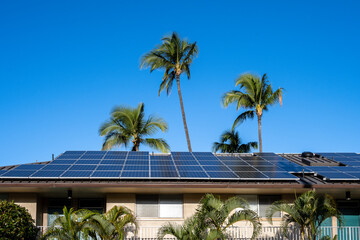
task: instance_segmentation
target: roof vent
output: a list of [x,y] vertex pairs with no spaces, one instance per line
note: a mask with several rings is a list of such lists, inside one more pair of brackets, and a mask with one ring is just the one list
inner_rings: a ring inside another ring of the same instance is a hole
[[303,152],[301,155],[301,157],[314,157],[314,154],[311,152]]

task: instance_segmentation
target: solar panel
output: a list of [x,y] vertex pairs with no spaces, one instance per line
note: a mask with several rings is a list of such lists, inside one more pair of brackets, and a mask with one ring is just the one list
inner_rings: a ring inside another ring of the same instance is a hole
[[222,172],[210,171],[205,172],[211,177],[209,178],[216,179],[214,178],[225,179],[234,179],[238,178],[237,175],[236,176],[233,172],[227,171],[229,172]]
[[190,160],[183,160],[181,161],[174,161],[175,165],[179,166],[192,165],[199,165],[199,163],[197,161],[193,160],[194,161]]
[[8,171],[9,170],[0,170],[0,176]]
[[238,161],[224,161],[222,162],[226,165],[244,166],[248,166],[249,164],[244,161],[240,160],[236,160]]
[[67,171],[60,177],[63,178],[83,178],[90,177],[90,175],[91,175],[93,171]]
[[180,171],[203,171],[202,167],[198,165],[193,166],[191,165],[185,165],[183,166],[177,166],[177,169]]
[[34,165],[29,164],[27,165],[20,165],[13,169],[16,170],[38,170],[44,167],[46,165],[42,164],[32,164]]
[[207,171],[229,171],[229,167],[228,169],[227,167],[223,165],[221,166],[203,166],[204,170]]
[[159,155],[161,156],[157,155],[153,156],[154,155],[150,155],[150,157],[151,161],[156,160],[165,160],[167,161],[172,160],[171,157],[171,155],[167,155],[163,156]]
[[149,169],[149,165],[125,165],[124,167],[124,171],[148,171]]
[[177,178],[179,177],[176,171],[152,171],[151,173],[151,177],[158,178]]
[[59,164],[61,165],[66,164],[73,164],[78,160],[55,160],[49,163],[49,164],[53,165],[52,164],[56,165]]
[[68,165],[48,165],[50,164],[46,165],[44,168],[43,167],[41,171],[46,171],[51,170],[49,171],[53,170],[57,170],[61,171],[66,170],[69,168],[70,168],[71,165],[67,164]]
[[228,166],[230,169],[237,172],[237,171],[242,172],[253,171],[257,171],[254,167],[250,166]]
[[95,170],[97,166],[98,165],[75,165],[71,166],[69,170],[75,171],[80,170]]
[[240,179],[245,180],[267,180],[268,178],[268,177],[260,172],[256,171],[251,171],[253,172],[247,171],[245,172],[235,172],[239,177]]
[[217,160],[218,161],[206,160],[200,160],[198,161],[200,165],[207,166],[205,165],[210,166],[218,165],[216,166],[221,166],[225,165],[221,162]]
[[123,169],[123,165],[119,165],[121,164],[117,165],[99,165],[96,170],[99,171],[119,171],[120,169],[120,171]]
[[121,174],[121,178],[148,178],[149,176],[149,171],[123,171]]
[[263,171],[265,172],[261,172],[270,178],[270,180],[298,180],[299,178],[287,172],[271,172]]
[[95,170],[91,176],[91,178],[118,178],[120,177],[121,171],[100,171],[96,170],[96,172]]
[[209,178],[206,173],[202,171],[203,172],[197,171],[180,171],[179,169],[179,174],[181,178],[192,178],[203,179],[207,179]]
[[151,160],[150,165],[154,166],[155,165],[174,165],[174,162],[173,164],[172,160],[165,161],[163,160]]
[[61,176],[64,172],[65,171],[47,171],[41,170],[37,172],[32,175],[31,174],[31,178],[57,178]]
[[319,176],[320,175],[323,176],[325,179],[330,180],[358,180],[360,179],[356,177],[345,173],[339,172],[327,172],[323,171],[321,172],[317,172]]
[[222,156],[218,155],[216,156],[219,160],[226,161],[240,161],[240,158],[239,157],[231,156]]
[[127,159],[125,163],[125,164],[136,165],[149,165],[149,160],[131,160]]
[[102,160],[100,163],[100,165],[104,165],[102,164],[109,165],[113,165],[117,164],[115,165],[120,165],[124,164],[125,160]]
[[79,164],[86,165],[90,164],[88,165],[96,165],[100,163],[102,161],[100,160],[79,160],[74,164],[78,165]]
[[262,172],[263,171],[275,172],[278,171],[283,171],[285,170],[276,166],[256,166],[255,168],[260,171]]
[[170,166],[172,165],[153,165],[155,166],[151,166],[151,171],[176,171],[176,169],[174,165]]
[[37,171],[33,170],[11,170],[7,172],[3,174],[2,173],[2,177],[17,177],[21,178],[28,177]]

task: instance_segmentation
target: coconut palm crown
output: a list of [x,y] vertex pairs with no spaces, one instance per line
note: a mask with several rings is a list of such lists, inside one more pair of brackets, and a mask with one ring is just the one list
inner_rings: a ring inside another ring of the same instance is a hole
[[197,55],[198,49],[196,42],[192,43],[189,42],[185,39],[181,39],[178,34],[174,32],[169,36],[165,36],[162,40],[162,44],[156,47],[148,53],[142,56],[141,61],[140,68],[145,68],[149,67],[151,72],[157,69],[164,69],[165,71],[162,81],[159,88],[159,95],[164,89],[170,96],[174,80],[176,80],[181,110],[183,121],[189,152],[192,152],[191,144],[185,114],[180,85],[180,77],[184,72],[190,80],[190,66]]
[[241,139],[238,132],[233,130],[231,131],[226,131],[222,134],[220,138],[220,142],[214,142],[213,147],[213,152],[215,152],[219,151],[223,153],[247,153],[251,151],[252,149],[256,149],[259,147],[258,146],[257,142],[254,142],[242,143]]
[[282,106],[282,98],[283,88],[279,88],[274,92],[272,86],[269,82],[266,73],[262,77],[252,74],[248,73],[246,74],[242,74],[236,81],[235,86],[240,86],[240,90],[235,90],[225,93],[222,100],[225,107],[226,107],[230,104],[235,103],[237,107],[237,111],[240,108],[244,108],[246,111],[240,114],[235,120],[233,126],[232,130],[239,124],[248,118],[253,119],[256,114],[258,121],[258,125],[259,147],[260,152],[262,152],[261,120],[264,111],[267,111],[269,106],[273,105],[279,102]]
[[117,107],[112,111],[110,119],[107,122],[103,123],[99,130],[100,135],[105,137],[102,150],[107,150],[114,147],[127,146],[132,143],[131,151],[139,151],[140,144],[144,144],[150,146],[150,147],[163,152],[168,152],[170,148],[166,141],[161,138],[148,138],[146,137],[157,133],[159,130],[163,132],[167,131],[168,127],[167,123],[161,118],[150,116],[145,120],[144,108],[144,104],[140,103],[136,108],[127,107],[123,106]]

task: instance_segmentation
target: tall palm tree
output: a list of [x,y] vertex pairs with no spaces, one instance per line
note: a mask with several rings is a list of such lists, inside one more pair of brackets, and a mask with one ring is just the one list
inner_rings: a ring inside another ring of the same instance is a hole
[[251,151],[252,149],[256,149],[259,147],[258,146],[257,142],[249,142],[245,144],[243,144],[240,137],[238,132],[233,130],[229,131],[226,131],[222,134],[220,138],[220,142],[214,142],[213,147],[213,151],[215,152],[219,151],[223,153],[247,153]]
[[51,239],[74,240],[78,240],[83,239],[84,236],[87,236],[88,232],[94,229],[92,224],[90,220],[96,213],[86,209],[82,209],[75,211],[72,207],[69,211],[65,206],[63,212],[63,216],[58,216],[50,227],[43,236],[42,239]]
[[167,94],[170,95],[174,80],[176,79],[177,88],[180,101],[181,110],[184,127],[189,151],[192,152],[188,128],[187,126],[180,85],[180,77],[184,72],[189,80],[190,76],[190,66],[193,60],[197,56],[198,50],[196,43],[197,42],[191,43],[184,39],[181,39],[178,34],[174,32],[170,36],[166,36],[162,39],[163,43],[152,50],[148,53],[142,56],[140,68],[150,67],[150,72],[156,69],[164,69],[165,71],[159,90],[159,96],[162,91],[166,89]]
[[281,212],[285,213],[282,218],[282,226],[284,230],[285,234],[287,234],[287,230],[290,226],[294,224],[300,229],[301,235],[301,240],[309,239],[316,240],[317,235],[319,232],[319,228],[324,221],[329,218],[334,216],[338,218],[340,225],[342,225],[342,218],[341,213],[337,210],[335,200],[331,196],[327,195],[319,195],[314,191],[308,191],[295,199],[293,205],[283,201],[277,201],[267,210],[266,215],[269,221],[272,225],[272,216],[277,212]]
[[244,221],[248,222],[253,225],[253,229],[252,240],[260,233],[261,229],[261,224],[258,215],[253,211],[249,209],[249,206],[245,199],[235,196],[223,201],[219,198],[211,194],[207,194],[200,201],[201,205],[197,211],[196,218],[198,219],[199,223],[204,225],[200,229],[208,228],[210,233],[213,232],[214,236],[215,235],[221,236],[216,239],[226,239],[227,235],[226,230],[234,224],[240,221]]
[[168,128],[168,124],[161,118],[150,116],[145,120],[144,108],[144,104],[140,103],[137,108],[133,108],[121,106],[114,109],[111,114],[110,120],[104,123],[100,128],[99,132],[101,136],[106,136],[101,150],[106,150],[115,147],[123,146],[127,147],[132,141],[132,151],[139,151],[140,144],[144,144],[163,152],[168,152],[170,148],[166,141],[161,138],[146,138],[146,136],[152,135],[160,130],[164,133]]
[[[260,78],[259,76],[247,73],[248,74],[242,74],[236,81],[235,86],[240,85],[240,90],[235,90],[226,93],[223,97],[223,103],[226,107],[232,103],[236,103],[238,111],[240,107],[247,110],[239,115],[234,122],[233,129],[239,124],[248,118],[253,119],[256,114],[258,123],[259,149],[261,153],[262,151],[261,121],[263,112],[263,111],[267,111],[269,106],[276,104],[278,101],[282,106],[282,98],[283,88],[280,88],[275,91],[274,92],[270,83],[269,83],[267,75],[265,74]],[[243,89],[245,91],[240,91]]]

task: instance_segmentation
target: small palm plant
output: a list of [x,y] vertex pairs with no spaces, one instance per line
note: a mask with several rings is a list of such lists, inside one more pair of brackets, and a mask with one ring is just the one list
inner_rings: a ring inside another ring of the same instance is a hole
[[[235,90],[225,93],[222,100],[225,107],[226,107],[230,104],[235,103],[238,111],[240,107],[247,110],[241,114],[235,119],[232,130],[239,124],[248,118],[252,119],[257,115],[258,124],[259,146],[260,153],[262,150],[261,120],[262,120],[263,111],[267,111],[269,106],[276,104],[278,101],[282,106],[282,98],[283,88],[280,88],[275,91],[274,92],[271,85],[267,79],[267,75],[265,74],[261,77],[251,74],[242,74],[236,81],[235,86],[240,86],[240,90]],[[241,91],[242,88],[245,91]]]
[[107,212],[103,214],[97,214],[92,216],[91,222],[95,227],[91,228],[94,230],[89,235],[95,239],[99,238],[103,240],[124,239],[129,231],[136,232],[137,227],[136,218],[133,214],[128,208],[121,206],[115,206]]
[[268,209],[266,215],[269,221],[272,225],[272,217],[275,213],[279,212],[283,212],[284,214],[282,218],[282,226],[285,234],[287,235],[287,231],[290,226],[294,225],[300,229],[301,237],[302,240],[309,239],[316,240],[318,234],[320,229],[321,224],[327,219],[334,216],[338,218],[340,225],[342,225],[342,217],[341,213],[337,210],[335,200],[331,196],[327,195],[319,195],[314,191],[308,191],[295,199],[293,205],[283,201],[274,202],[272,206]]
[[63,216],[58,216],[50,227],[43,236],[42,239],[50,239],[73,240],[78,240],[82,239],[87,236],[90,231],[94,231],[95,227],[91,222],[91,218],[97,214],[89,210],[82,209],[75,211],[72,207],[69,211],[65,206],[63,212]]
[[228,235],[226,230],[233,225],[238,222],[243,221],[250,223],[253,227],[253,231],[252,238],[253,239],[260,233],[261,229],[261,224],[258,215],[253,211],[249,209],[249,206],[245,199],[235,196],[223,201],[218,197],[211,194],[208,194],[200,200],[201,205],[197,211],[196,217],[201,225],[200,229],[209,229],[209,233],[213,236],[217,236],[216,240],[217,239],[227,239]]
[[166,89],[167,94],[170,95],[172,88],[174,80],[176,79],[177,88],[179,97],[182,116],[185,131],[187,142],[189,152],[192,152],[188,128],[187,126],[184,107],[183,102],[180,85],[180,78],[181,74],[185,73],[190,80],[190,66],[192,63],[194,58],[197,56],[198,50],[196,43],[191,43],[184,39],[181,39],[178,34],[174,32],[169,36],[165,36],[162,40],[162,44],[158,46],[145,55],[141,58],[141,68],[150,67],[150,72],[156,69],[164,69],[165,71],[159,90],[159,96],[162,91]]
[[215,152],[219,151],[223,153],[247,153],[251,151],[252,149],[256,149],[259,147],[258,146],[257,142],[254,142],[242,143],[241,139],[238,132],[233,130],[231,131],[226,131],[222,134],[220,138],[220,142],[214,142],[213,147],[213,151]]
[[144,104],[140,103],[137,108],[124,107],[124,106],[117,107],[112,111],[110,120],[104,123],[100,128],[99,132],[101,136],[106,136],[101,150],[107,150],[116,147],[123,146],[127,147],[132,141],[132,151],[139,151],[140,144],[144,144],[163,152],[168,152],[170,148],[166,141],[161,138],[147,138],[147,136],[155,134],[160,130],[163,132],[167,131],[168,127],[167,123],[161,118],[150,116],[145,120],[144,108]]

